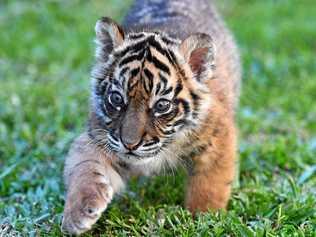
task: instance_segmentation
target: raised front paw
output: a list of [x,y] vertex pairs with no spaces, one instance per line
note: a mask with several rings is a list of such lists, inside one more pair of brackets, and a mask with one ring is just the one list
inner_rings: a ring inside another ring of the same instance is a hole
[[74,191],[68,193],[64,211],[63,219],[61,228],[64,233],[78,235],[90,229],[94,223],[98,220],[102,213],[107,207],[111,200],[113,196],[113,190],[111,186],[102,182],[103,183],[95,183],[82,185],[78,184],[78,188],[71,187],[70,189]]

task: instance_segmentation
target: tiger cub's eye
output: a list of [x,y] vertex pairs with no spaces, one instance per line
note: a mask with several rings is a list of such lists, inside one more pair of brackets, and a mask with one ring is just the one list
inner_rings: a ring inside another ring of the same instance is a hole
[[160,99],[160,100],[156,102],[155,107],[154,105],[155,112],[162,114],[168,112],[168,110],[169,110],[171,106],[171,102],[168,100],[164,99]]
[[120,94],[117,92],[112,92],[111,94],[110,92],[108,99],[109,97],[109,102],[116,108],[120,108],[124,103],[124,101],[121,95],[122,94]]

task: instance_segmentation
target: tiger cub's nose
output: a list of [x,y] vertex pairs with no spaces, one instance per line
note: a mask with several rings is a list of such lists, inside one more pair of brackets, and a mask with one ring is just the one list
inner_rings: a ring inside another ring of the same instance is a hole
[[135,150],[141,145],[142,141],[142,136],[135,136],[137,134],[133,134],[135,135],[133,136],[127,136],[131,134],[124,134],[126,136],[122,136],[123,134],[121,134],[120,138],[123,145],[127,150],[131,151]]
[[142,143],[142,139],[141,138],[139,139],[135,139],[121,138],[122,143],[126,149],[128,149],[130,151],[136,150],[140,145]]

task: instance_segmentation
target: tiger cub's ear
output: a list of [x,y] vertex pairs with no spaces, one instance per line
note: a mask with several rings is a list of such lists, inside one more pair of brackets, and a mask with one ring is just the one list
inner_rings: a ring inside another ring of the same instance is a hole
[[115,47],[121,45],[124,40],[124,32],[120,26],[115,22],[111,19],[106,17],[102,17],[102,18],[98,20],[95,26],[96,38],[97,47],[96,50],[96,55],[98,59],[102,61],[106,61],[109,55]]
[[202,33],[198,33],[191,35],[182,42],[180,46],[180,51],[184,57],[186,61],[190,66],[193,73],[196,79],[200,81],[204,81],[213,77],[213,75],[215,68],[215,49],[214,44],[212,39],[209,35]]

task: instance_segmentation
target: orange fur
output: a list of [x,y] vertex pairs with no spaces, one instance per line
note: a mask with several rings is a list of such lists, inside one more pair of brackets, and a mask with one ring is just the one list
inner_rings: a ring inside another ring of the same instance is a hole
[[[236,131],[233,119],[221,106],[217,106],[213,104],[213,107],[210,111],[210,119],[206,126],[202,127],[199,135],[200,145],[205,144],[207,147],[204,152],[193,158],[194,163],[194,167],[189,178],[186,194],[186,207],[193,213],[200,211],[206,211],[210,209],[216,210],[221,208],[225,209],[230,196],[231,188],[235,174],[236,152]],[[211,141],[208,145],[207,141]]]
[[[237,141],[237,130],[235,126],[235,110],[238,103],[239,87],[241,78],[239,56],[232,37],[223,25],[214,28],[211,35],[195,33],[180,40],[171,39],[162,33],[144,32],[134,34],[136,41],[131,40],[116,23],[107,18],[103,18],[96,24],[97,42],[97,61],[93,74],[95,81],[88,131],[83,133],[73,144],[65,163],[64,176],[67,192],[62,228],[73,234],[80,234],[91,228],[106,208],[115,193],[120,191],[131,176],[157,174],[165,165],[174,166],[180,159],[186,159],[194,165],[188,169],[189,177],[186,192],[185,206],[194,214],[201,211],[225,209],[229,199],[235,172]],[[129,102],[123,105],[125,109],[114,108],[116,115],[102,112],[109,102],[106,91],[95,93],[105,82],[109,82],[114,78],[119,80],[122,69],[116,61],[115,55],[119,55],[132,45],[136,45],[143,37],[146,53],[155,58],[156,64],[152,58],[145,57],[137,61],[133,50],[130,56],[127,50],[122,57],[132,57],[122,66],[137,73],[129,73],[126,96]],[[174,124],[182,119],[187,121],[185,129],[171,133],[174,139],[161,144],[167,145],[153,156],[147,155],[130,158],[127,151],[135,151],[140,144],[148,144],[156,138],[167,141],[167,127],[175,129]],[[153,93],[158,88],[157,84],[161,82],[162,70],[168,84],[164,89],[171,88],[165,95],[179,89],[178,93],[171,94],[166,98],[171,101],[177,113],[172,119],[155,115],[154,105],[157,101],[157,94]],[[109,132],[116,140],[124,154],[109,148]],[[174,60],[170,58],[170,53],[174,54]],[[150,71],[149,76],[145,74],[145,70]]]

